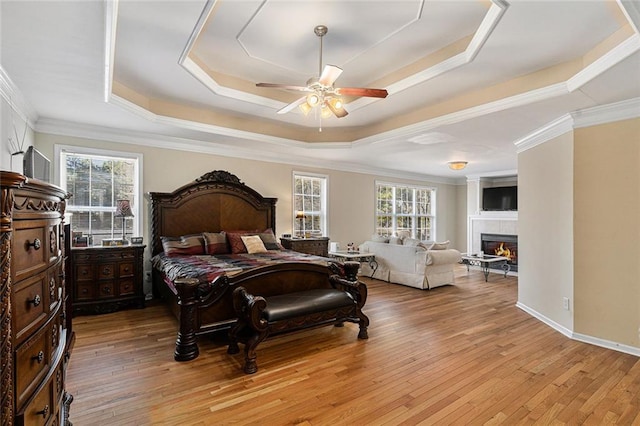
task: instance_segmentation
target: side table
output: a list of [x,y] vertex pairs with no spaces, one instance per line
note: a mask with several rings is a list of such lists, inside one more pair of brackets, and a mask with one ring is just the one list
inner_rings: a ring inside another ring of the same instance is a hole
[[122,246],[71,248],[72,274],[71,281],[73,289],[73,314],[96,314],[107,313],[131,306],[144,308],[145,300],[143,285],[143,258],[145,245],[128,245]]
[[378,263],[375,259],[375,253],[370,252],[366,253],[355,252],[341,251],[328,252],[328,257],[334,258],[341,262],[348,261],[366,262],[372,270],[372,276],[374,275],[378,267]]

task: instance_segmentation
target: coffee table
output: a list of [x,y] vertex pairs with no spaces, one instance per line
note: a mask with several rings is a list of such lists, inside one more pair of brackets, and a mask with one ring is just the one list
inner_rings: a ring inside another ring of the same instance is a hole
[[462,253],[462,263],[467,264],[467,271],[469,271],[469,266],[480,266],[487,283],[488,277],[492,265],[499,266],[504,272],[504,278],[510,270],[510,266],[508,263],[508,258],[503,256],[491,255],[486,255]]
[[355,252],[343,251],[334,251],[328,253],[329,257],[334,258],[341,262],[348,261],[366,262],[372,270],[372,276],[374,275],[378,267],[378,263],[375,259],[375,253],[368,252],[368,253]]

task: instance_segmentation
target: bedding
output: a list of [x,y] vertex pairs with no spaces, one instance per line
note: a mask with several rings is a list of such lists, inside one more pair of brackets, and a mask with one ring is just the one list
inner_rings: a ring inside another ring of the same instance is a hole
[[151,260],[154,269],[162,274],[165,282],[175,292],[173,282],[178,278],[196,278],[201,281],[211,283],[221,274],[233,275],[244,270],[273,264],[289,262],[305,262],[326,265],[329,259],[323,257],[287,250],[271,250],[266,252],[250,254],[246,253],[207,255],[175,255],[169,256],[164,253],[154,256]]

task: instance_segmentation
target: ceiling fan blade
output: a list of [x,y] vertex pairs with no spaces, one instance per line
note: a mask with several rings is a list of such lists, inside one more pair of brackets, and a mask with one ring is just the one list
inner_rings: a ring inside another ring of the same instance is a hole
[[342,69],[336,66],[332,65],[326,65],[323,70],[321,75],[318,81],[321,84],[325,86],[332,86],[335,81],[340,75],[343,71]]
[[360,88],[336,88],[335,92],[340,95],[349,96],[367,97],[386,98],[388,94],[386,89]]
[[273,83],[256,83],[256,87],[277,88],[285,90],[300,91],[312,91],[306,86],[298,86],[288,85]]
[[277,111],[277,114],[284,114],[289,112],[297,107],[306,101],[306,96],[304,96],[289,104]]
[[331,102],[327,102],[326,104],[327,106],[337,118],[342,118],[349,114],[348,113],[344,107],[340,106],[341,107],[337,107]]

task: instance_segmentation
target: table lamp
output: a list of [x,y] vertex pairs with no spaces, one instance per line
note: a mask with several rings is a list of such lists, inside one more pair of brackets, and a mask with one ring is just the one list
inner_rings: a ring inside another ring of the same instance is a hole
[[299,220],[299,237],[303,237],[304,236],[303,221],[305,217],[304,212],[302,211],[297,211],[296,214],[295,218]]
[[117,200],[117,206],[116,211],[114,217],[122,217],[122,238],[123,242],[126,241],[126,235],[125,237],[126,231],[125,222],[127,217],[134,217],[129,200]]

